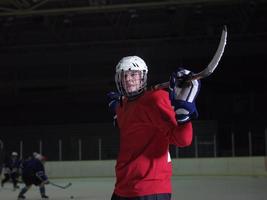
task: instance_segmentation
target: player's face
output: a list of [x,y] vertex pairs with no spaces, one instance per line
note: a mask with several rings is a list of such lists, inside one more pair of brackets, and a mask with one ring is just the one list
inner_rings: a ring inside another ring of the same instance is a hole
[[134,92],[140,89],[141,83],[141,71],[125,71],[123,74],[123,86],[128,93]]

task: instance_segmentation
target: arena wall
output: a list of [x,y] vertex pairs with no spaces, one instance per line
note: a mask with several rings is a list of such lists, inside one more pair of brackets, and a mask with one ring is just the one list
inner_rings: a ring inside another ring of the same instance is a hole
[[[229,157],[230,158],[198,158],[174,159],[172,160],[173,166],[173,175],[231,175],[235,176],[238,175],[265,176],[267,175],[267,157],[237,157],[233,158]],[[106,160],[104,161],[52,161],[46,163],[46,169],[47,173],[50,178],[64,178],[68,177],[72,178],[79,177],[112,177],[116,175],[114,169],[116,164],[115,160]]]

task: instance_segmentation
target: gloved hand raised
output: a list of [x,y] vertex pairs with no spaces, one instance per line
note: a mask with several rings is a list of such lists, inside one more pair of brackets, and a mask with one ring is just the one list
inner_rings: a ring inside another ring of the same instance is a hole
[[193,73],[188,70],[181,68],[177,68],[179,69],[174,72],[173,72],[170,78],[169,94],[172,106],[174,107],[174,110],[176,114],[176,119],[178,123],[184,123],[189,121],[192,119],[196,119],[198,116],[198,114],[195,103],[195,99],[199,91],[200,87],[200,82],[199,80],[195,80],[188,82],[186,82],[187,78]]
[[108,104],[110,112],[112,113],[114,122],[114,127],[116,124],[116,118],[117,120],[116,109],[118,105],[119,107],[121,100],[122,97],[120,93],[116,92],[109,92],[107,95],[108,100]]

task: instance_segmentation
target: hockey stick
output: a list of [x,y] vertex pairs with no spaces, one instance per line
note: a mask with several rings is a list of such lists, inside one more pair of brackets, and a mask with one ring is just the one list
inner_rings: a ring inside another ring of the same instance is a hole
[[[222,56],[223,55],[227,40],[227,27],[224,25],[220,40],[220,42],[215,54],[212,59],[211,61],[206,68],[202,71],[198,73],[190,75],[186,78],[185,82],[189,82],[193,80],[196,80],[204,78],[208,76],[213,73],[213,72],[216,68]],[[169,86],[169,82],[163,82],[165,83],[161,83],[154,86],[153,89],[161,89],[168,88]]]
[[52,182],[50,182],[50,185],[63,189],[66,189],[68,188],[73,184],[69,182],[69,183],[64,186],[59,185]]

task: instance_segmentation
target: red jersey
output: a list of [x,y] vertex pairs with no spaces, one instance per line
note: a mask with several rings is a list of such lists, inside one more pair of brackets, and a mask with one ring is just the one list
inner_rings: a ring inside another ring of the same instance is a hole
[[132,197],[164,193],[171,193],[171,178],[172,170],[171,161],[169,155],[169,144],[174,144],[181,147],[190,145],[192,140],[192,126],[191,122],[186,123],[183,125],[178,125],[175,118],[175,113],[171,105],[168,92],[161,90],[157,90],[155,91],[146,91],[142,96],[132,101],[124,100],[122,106],[118,106],[116,111],[117,115],[117,120],[120,131],[120,149],[116,165],[116,181],[114,193],[120,196],[127,197]]

